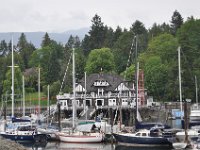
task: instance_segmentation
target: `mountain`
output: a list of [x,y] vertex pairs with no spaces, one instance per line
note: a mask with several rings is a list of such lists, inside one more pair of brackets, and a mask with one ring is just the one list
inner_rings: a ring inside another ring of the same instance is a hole
[[[47,32],[50,38],[62,44],[66,44],[68,40],[70,35],[74,36],[78,36],[80,39],[81,41],[84,37],[86,33],[87,34],[89,30],[89,28],[80,28],[82,29],[75,30],[71,30],[64,32],[60,33],[56,33],[52,32],[52,33]],[[39,48],[40,46],[44,36],[46,32],[23,32],[26,36],[27,41],[32,43],[36,48]],[[7,42],[9,42],[11,39],[12,34],[13,34],[13,38],[14,44],[17,44],[19,38],[22,32],[9,32],[5,33],[1,32],[0,35],[0,41],[5,40]]]

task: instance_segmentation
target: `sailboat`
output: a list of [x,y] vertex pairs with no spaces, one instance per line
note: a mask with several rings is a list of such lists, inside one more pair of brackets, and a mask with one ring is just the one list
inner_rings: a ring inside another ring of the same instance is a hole
[[74,47],[73,49],[73,58],[72,56],[73,64],[73,73],[72,71],[73,79],[73,96],[72,107],[73,111],[72,122],[72,128],[67,131],[62,131],[57,133],[58,138],[59,136],[60,141],[64,142],[75,143],[95,143],[102,142],[103,140],[103,134],[96,130],[96,127],[94,123],[92,123],[82,124],[77,126],[75,125],[76,113],[76,108],[75,103],[76,105],[75,82],[75,62]]
[[184,114],[184,120],[182,115],[181,117],[181,120],[182,126],[184,129],[184,131],[177,132],[176,135],[176,139],[179,140],[175,142],[174,141],[173,146],[175,149],[182,148],[182,149],[190,146],[195,143],[191,143],[192,138],[193,139],[197,139],[199,134],[198,131],[191,129],[188,130],[188,124],[187,107],[187,103],[185,100],[184,107],[184,113],[183,113],[182,106],[182,95],[181,78],[181,70],[180,53],[180,47],[178,47],[178,59],[179,81],[179,86],[180,102],[181,114],[183,114]]
[[[14,115],[14,58],[13,41],[13,36],[12,38],[12,67],[11,65],[12,71],[12,88],[11,86],[12,92],[12,96],[11,94],[12,102],[12,119],[8,122],[7,122],[5,130],[0,132],[0,135],[5,138],[13,140],[22,142],[27,141],[34,142],[38,141],[36,142],[46,141],[47,137],[46,134],[39,134],[37,131],[37,130],[36,126],[32,125],[31,120],[27,119],[25,116],[25,102],[23,102],[23,107],[24,105],[23,112],[23,117],[21,118],[15,118]],[[24,92],[23,94],[24,97]],[[22,90],[24,91],[24,89]]]
[[[118,143],[124,145],[141,146],[170,146],[171,148],[172,144],[171,141],[173,137],[169,137],[162,134],[162,128],[161,128],[157,126],[150,129],[142,129],[135,133],[113,133],[113,135]],[[138,77],[139,63],[137,63],[136,76],[136,100],[137,100],[137,81]],[[137,113],[138,115],[137,103],[136,101],[136,115]]]

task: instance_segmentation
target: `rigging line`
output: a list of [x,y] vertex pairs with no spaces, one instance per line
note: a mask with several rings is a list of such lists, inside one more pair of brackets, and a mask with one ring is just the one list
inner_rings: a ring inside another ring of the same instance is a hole
[[129,54],[129,58],[128,58],[126,67],[125,74],[124,78],[126,78],[127,73],[127,69],[129,65],[131,56],[132,55],[132,51],[134,44],[134,42],[136,38],[136,37],[135,35],[132,41],[131,48]]
[[62,82],[60,89],[60,92],[58,93],[61,93],[63,86],[66,76],[69,66],[70,60],[71,62],[72,55],[73,54],[71,54],[66,68],[64,76]]
[[[180,51],[182,54],[186,62],[186,66],[187,64],[188,66],[187,69],[190,74],[190,76],[194,76],[192,74],[191,66],[188,65],[189,63],[189,62],[184,52],[182,51]],[[193,77],[192,80],[194,81]]]

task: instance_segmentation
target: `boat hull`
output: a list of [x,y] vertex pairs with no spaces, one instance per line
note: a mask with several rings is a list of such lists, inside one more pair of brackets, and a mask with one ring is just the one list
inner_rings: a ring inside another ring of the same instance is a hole
[[13,134],[1,133],[0,136],[2,136],[4,138],[16,141],[23,142],[31,142],[42,143],[47,141],[47,136],[45,134],[29,135],[25,135]]
[[165,146],[163,145],[167,146],[171,146],[172,144],[167,138],[159,137],[140,137],[132,136],[132,134],[114,134],[116,133],[113,134],[115,138],[119,144],[125,144],[132,145],[141,146],[139,145],[144,146],[162,146],[160,145]]
[[60,141],[64,142],[73,143],[99,143],[103,141],[103,137],[100,133],[100,136],[99,134],[95,135],[72,135],[62,134],[57,135],[59,136]]
[[7,139],[18,141],[34,141],[34,135],[20,135],[6,134],[1,134],[1,136]]

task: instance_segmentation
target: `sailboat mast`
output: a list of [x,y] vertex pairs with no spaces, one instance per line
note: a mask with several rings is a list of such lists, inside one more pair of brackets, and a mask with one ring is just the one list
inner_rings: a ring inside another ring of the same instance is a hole
[[198,92],[197,81],[196,74],[195,77],[195,81],[196,93],[196,100],[197,110],[198,108]]
[[12,88],[11,86],[12,92],[12,117],[14,117],[14,55],[13,42],[13,35],[12,38]]
[[181,84],[182,86],[181,81],[181,66],[180,53],[180,45],[178,48],[178,63],[179,77],[179,90],[180,98],[180,102],[181,116],[182,119],[182,111],[183,113],[182,108],[182,89]]
[[22,76],[23,88],[23,116],[25,116],[25,89],[24,76]]
[[49,124],[49,120],[50,112],[50,104],[49,91],[49,84],[47,87],[48,98],[47,99],[47,109],[48,113],[47,122],[47,126]]
[[[136,76],[136,101],[137,101],[136,105],[136,109],[137,117],[138,117],[138,84],[139,70],[139,62],[137,62],[137,66],[135,67],[137,67]],[[137,118],[137,119],[138,119],[139,118]]]
[[135,58],[135,70],[136,68],[135,73],[135,77],[136,91],[135,89],[136,93],[135,99],[136,105],[136,120],[138,116],[138,68],[139,64],[137,60],[137,46],[138,48],[137,41],[137,36],[135,36],[136,43],[135,47],[136,45]]
[[72,103],[73,113],[73,123],[72,121],[73,125],[73,130],[75,127],[75,117],[76,113],[75,110],[76,112],[75,107],[76,100],[75,95],[76,97],[75,88],[75,80],[76,82],[75,75],[75,61],[74,48],[73,49],[73,60],[72,58],[73,62],[72,66],[73,64],[73,69],[72,73],[73,77],[73,99]]
[[[86,111],[86,92],[87,94],[86,87],[86,71],[85,74],[85,88],[84,101],[84,114]],[[87,114],[85,114],[86,119],[87,121]]]
[[39,104],[38,109],[38,115],[40,115],[40,66],[38,69],[38,106]]

